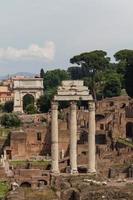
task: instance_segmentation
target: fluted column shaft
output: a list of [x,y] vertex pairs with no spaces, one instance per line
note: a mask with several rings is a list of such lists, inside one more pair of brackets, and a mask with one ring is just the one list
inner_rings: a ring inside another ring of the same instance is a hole
[[88,141],[88,172],[91,173],[96,172],[95,163],[95,103],[93,102],[89,102],[89,126]]
[[77,112],[76,102],[71,102],[70,107],[70,160],[71,172],[72,174],[77,173],[77,117],[76,110]]
[[58,103],[56,102],[52,102],[51,109],[52,109],[52,113],[51,128],[51,140],[52,144],[51,148],[52,164],[52,172],[55,173],[59,173],[59,149],[58,144],[59,146],[58,141]]

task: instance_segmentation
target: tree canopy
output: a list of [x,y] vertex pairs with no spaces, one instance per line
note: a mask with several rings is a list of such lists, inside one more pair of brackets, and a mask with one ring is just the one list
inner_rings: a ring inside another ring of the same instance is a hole
[[12,113],[7,113],[9,114],[5,113],[7,114],[3,114],[0,119],[0,121],[1,125],[7,127],[7,128],[12,127],[16,127],[20,126],[21,121],[20,120],[17,115]]
[[[96,51],[86,52],[75,56],[70,59],[70,63],[80,65],[81,69],[81,75],[82,79],[88,80],[89,85],[88,85],[94,97],[95,100],[96,98],[96,92],[97,82],[100,82],[101,76],[101,72],[104,70],[108,69],[110,62],[110,58],[108,57],[106,52],[101,50],[94,50]],[[70,70],[68,71],[73,72],[74,74],[71,67],[71,71]],[[85,78],[86,76],[87,78],[87,79]],[[76,70],[75,73],[76,75]]]
[[8,112],[9,113],[13,111],[13,107],[14,103],[13,101],[9,101],[5,102],[5,104],[3,106],[3,110],[4,112]]
[[129,96],[133,98],[133,60],[130,60],[130,61],[127,65],[125,76],[125,85],[126,91]]
[[107,53],[105,51],[99,50],[94,50],[96,51],[81,53],[83,54],[77,55],[75,56],[70,59],[70,63],[75,64],[75,63],[81,66],[82,67],[82,71],[84,75],[84,76],[88,76],[90,72],[90,70],[102,70],[108,67],[110,59],[111,58],[107,57]]
[[61,84],[61,81],[64,80],[70,79],[69,73],[67,71],[59,69],[55,69],[55,70],[48,71],[45,73],[44,80],[44,89],[46,90],[50,90],[48,89],[54,88]]

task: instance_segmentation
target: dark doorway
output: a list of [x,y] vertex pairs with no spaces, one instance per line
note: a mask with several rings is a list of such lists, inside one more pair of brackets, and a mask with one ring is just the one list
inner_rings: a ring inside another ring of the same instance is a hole
[[132,122],[128,122],[126,125],[126,137],[132,139],[133,139],[133,123]]
[[25,111],[27,106],[32,104],[33,106],[34,104],[34,100],[35,102],[33,95],[29,94],[26,94],[23,98],[23,110]]
[[31,183],[27,182],[22,182],[24,183],[21,183],[20,187],[27,188],[31,188]]
[[80,200],[80,198],[79,193],[75,192],[77,191],[72,191],[68,200]]
[[38,187],[43,187],[49,184],[47,182],[46,180],[39,180],[38,183]]
[[12,159],[11,152],[11,150],[6,150],[6,154],[8,159]]

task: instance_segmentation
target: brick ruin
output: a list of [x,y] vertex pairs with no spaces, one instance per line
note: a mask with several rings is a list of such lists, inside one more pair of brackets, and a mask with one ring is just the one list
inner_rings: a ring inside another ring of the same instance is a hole
[[[117,97],[105,99],[97,102],[96,107],[96,163],[98,172],[103,173],[102,170],[107,175],[109,169],[115,162],[122,163],[126,162],[131,161],[132,151],[132,147],[133,133],[133,105],[132,101],[126,95],[121,97]],[[9,159],[16,160],[20,160],[45,159],[51,156],[51,113],[42,115],[26,116],[24,121],[24,115],[23,118],[24,124],[20,130],[11,131],[9,141],[4,147],[4,148]],[[69,139],[70,130],[69,123],[69,109],[60,110],[59,117],[59,164],[61,172],[65,172],[69,167],[69,150],[70,146]],[[77,144],[78,166],[79,170],[86,170],[87,160],[87,148],[88,121],[88,110],[82,107],[78,110],[77,117],[77,123],[78,127],[77,132]],[[102,169],[103,165],[107,168]]]

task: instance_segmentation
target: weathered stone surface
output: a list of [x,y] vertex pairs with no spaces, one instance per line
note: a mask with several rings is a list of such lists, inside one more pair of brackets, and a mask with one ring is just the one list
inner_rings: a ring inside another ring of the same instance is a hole
[[83,85],[83,81],[75,80],[73,81],[62,81],[62,82],[61,86],[59,86],[57,91],[57,95],[54,96],[54,100],[57,101],[75,101],[73,100],[77,101],[82,100],[88,101],[89,100],[93,100],[92,95],[91,96],[88,89],[89,88]]
[[132,192],[126,191],[125,192],[121,189],[116,189],[112,187],[113,188],[109,188],[101,189],[103,188],[98,189],[97,187],[92,190],[91,189],[89,190],[85,190],[81,192],[81,199],[84,200],[103,200],[101,199],[108,200],[120,200],[118,199],[125,200],[132,200],[133,197]]
[[60,200],[61,199],[62,200],[80,200],[81,198],[80,199],[80,194],[78,190],[74,188],[69,189],[64,191],[62,191]]
[[9,192],[9,193],[6,198],[6,200],[59,200],[59,199],[54,191],[50,189],[39,190],[35,190],[25,189],[19,188],[18,190]]
[[23,112],[23,97],[27,94],[29,94],[33,96],[35,100],[36,101],[42,94],[43,96],[43,79],[41,78],[14,78],[13,81],[14,100],[14,112]]
[[65,190],[70,188],[71,186],[69,182],[65,181],[64,181],[62,182],[61,182],[60,186],[61,190]]

